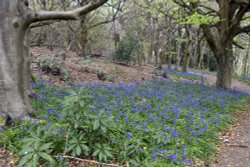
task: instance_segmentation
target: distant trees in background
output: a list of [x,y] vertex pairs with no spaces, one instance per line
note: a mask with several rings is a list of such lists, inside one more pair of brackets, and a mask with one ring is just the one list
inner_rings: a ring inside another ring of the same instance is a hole
[[[218,59],[214,55],[215,50],[211,50],[211,41],[207,43],[207,33],[203,30],[210,31],[217,37],[216,33],[221,32],[223,28],[219,21],[223,16],[219,13],[225,8],[221,3],[221,8],[216,1],[203,2],[203,1],[181,1],[176,0],[166,2],[162,0],[155,1],[139,0],[113,0],[108,2],[97,10],[82,17],[80,21],[60,22],[49,24],[46,26],[34,28],[31,32],[33,45],[46,45],[51,49],[55,46],[59,46],[64,48],[68,48],[79,53],[80,57],[93,54],[99,54],[112,57],[117,60],[140,65],[145,64],[152,64],[160,67],[164,64],[173,69],[187,71],[189,67],[194,68],[201,68],[213,71],[217,70]],[[245,34],[240,34],[236,38],[230,37],[234,45],[231,50],[234,50],[231,63],[233,72],[240,75],[249,75],[249,44],[248,40],[249,35]],[[46,6],[42,3],[35,4],[35,8],[39,8],[67,10],[87,3],[87,1],[74,1],[73,4],[71,0],[57,1],[51,1],[47,0]],[[237,24],[243,23],[246,27],[248,25],[247,21],[248,13],[247,6],[249,3],[245,1],[235,1],[226,8],[236,7],[233,11],[238,17]],[[218,45],[218,48],[226,48],[226,46]],[[195,8],[199,12],[190,12]],[[137,50],[131,51],[134,46]],[[135,40],[138,46],[134,45]],[[245,28],[244,32],[249,29]],[[234,20],[231,19],[230,24]]]
[[150,64],[160,68],[165,65],[176,70],[188,71],[188,68],[199,68],[217,71],[217,86],[226,89],[230,89],[233,74],[250,76],[250,43],[249,39],[250,27],[250,0],[222,0],[218,1],[192,0],[174,0],[170,1],[160,0],[49,0],[38,0],[34,1],[22,0],[12,1],[2,0],[0,8],[3,12],[0,16],[0,33],[2,42],[0,44],[1,58],[3,62],[1,66],[0,81],[0,97],[3,101],[0,106],[0,113],[9,114],[13,119],[26,114],[30,111],[28,94],[31,92],[29,58],[29,46],[46,46],[52,50],[56,47],[60,47],[63,51],[74,50],[78,56],[85,56],[96,54],[112,58],[115,60],[138,65]]

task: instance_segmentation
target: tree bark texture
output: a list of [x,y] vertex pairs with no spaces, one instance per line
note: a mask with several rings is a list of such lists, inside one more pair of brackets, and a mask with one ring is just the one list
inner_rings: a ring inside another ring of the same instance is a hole
[[27,61],[28,60],[24,58],[28,51],[24,48],[24,41],[25,35],[28,25],[22,16],[20,17],[21,6],[15,1],[1,0],[1,4],[0,9],[1,12],[0,17],[0,26],[1,24],[0,33],[0,56],[1,62],[0,69],[0,82],[1,84],[0,89],[0,93],[1,105],[0,112],[2,115],[9,116],[12,118],[15,118],[26,115],[30,109],[29,104],[28,92],[29,86],[28,70],[26,67]]
[[247,76],[248,72],[248,64],[249,60],[250,48],[250,37],[249,39],[247,47],[247,50],[244,57],[243,62],[243,70],[242,74],[243,76]]
[[233,66],[233,62],[232,49],[230,52],[230,48],[222,48],[218,51],[217,55],[218,59],[217,60],[217,77],[216,86],[219,87],[226,89],[231,89],[232,82]]
[[188,72],[189,64],[190,64],[190,60],[192,52],[192,34],[190,30],[191,27],[189,25],[186,29],[188,41],[187,40],[185,51],[185,55],[183,59],[184,59],[182,67],[182,71],[184,72]]
[[[181,60],[184,54],[183,52],[184,52],[183,46],[185,42],[184,42],[180,40],[178,43],[177,49],[176,60],[175,70],[177,71],[180,69],[178,69],[181,63]],[[186,30],[184,28],[180,28],[182,29],[178,30],[178,34],[181,39],[184,39],[186,35]]]
[[87,53],[87,49],[88,37],[88,28],[86,24],[87,24],[87,20],[85,19],[87,19],[86,15],[83,15],[80,20],[80,36],[79,41],[80,39],[81,52],[80,50],[81,54],[80,56],[85,57]]

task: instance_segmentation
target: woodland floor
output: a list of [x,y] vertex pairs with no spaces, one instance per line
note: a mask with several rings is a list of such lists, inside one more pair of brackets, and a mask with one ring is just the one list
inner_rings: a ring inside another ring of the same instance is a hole
[[[96,69],[104,70],[116,77],[117,81],[122,82],[139,82],[145,79],[150,79],[154,76],[152,72],[155,68],[151,66],[143,66],[139,68],[134,66],[129,66],[121,65],[113,63],[109,59],[104,57],[95,59],[82,63],[81,62],[74,52],[68,52],[66,60],[64,63],[64,66],[71,71],[71,79],[78,83],[91,82],[99,82],[101,81],[97,78]],[[221,133],[221,143],[222,144],[218,145],[219,151],[212,166],[213,167],[250,167],[250,104],[244,108],[245,112],[242,112],[236,116],[237,119],[227,132]],[[41,72],[37,66],[37,57],[44,56],[42,55],[53,56],[60,51],[57,48],[53,51],[48,50],[46,47],[35,47],[31,49],[33,56],[31,60],[31,68],[34,73],[40,74]],[[12,157],[14,156],[11,153],[1,148],[0,145],[0,167],[13,167],[17,159]],[[51,82],[56,85],[61,86],[67,86],[68,84],[62,81],[59,76],[53,76],[49,74],[44,74],[44,79]],[[232,85],[236,88],[250,93],[250,86],[236,80],[233,80]],[[214,85],[217,77],[209,74],[200,74],[207,78],[208,84]],[[92,67],[93,71],[92,72],[90,68],[86,70],[85,66]]]
[[[219,151],[213,164],[212,163],[212,167],[250,167],[250,112],[250,104],[245,107],[243,111],[246,111],[237,115],[236,118],[237,118],[234,124],[230,126],[230,129],[226,132],[221,133],[221,137],[222,143],[219,147]],[[232,83],[232,87],[238,89],[245,91],[249,93],[250,93],[250,86],[237,80],[233,79]],[[211,75],[207,74],[201,74],[205,77],[206,77],[209,84],[214,85],[216,81],[216,76]]]
[[[234,124],[230,127],[229,131],[221,133],[221,137],[222,143],[219,147],[219,152],[217,156],[216,155],[216,159],[212,165],[212,167],[250,167],[250,104],[244,108],[245,112],[243,112],[237,115],[237,119]],[[247,85],[239,81],[233,79],[232,86],[235,88],[243,90],[249,93],[250,93],[250,86]],[[203,74],[207,79],[210,84],[215,84],[216,78],[215,76],[206,74]]]

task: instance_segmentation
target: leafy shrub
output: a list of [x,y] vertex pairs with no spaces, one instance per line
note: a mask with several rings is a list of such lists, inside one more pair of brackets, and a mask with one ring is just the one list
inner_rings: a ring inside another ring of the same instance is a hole
[[42,134],[43,133],[41,128],[38,128],[37,133],[35,133],[31,132],[31,137],[29,138],[25,138],[23,141],[22,149],[19,153],[20,157],[21,155],[22,157],[19,161],[19,162],[17,166],[23,167],[26,164],[30,164],[28,165],[36,167],[39,163],[39,160],[43,159],[49,162],[51,163],[49,164],[54,164],[55,162],[53,158],[51,157],[50,153],[52,152],[53,148],[53,143],[49,142],[46,142],[46,138],[45,140],[46,135]]
[[118,47],[113,57],[113,59],[118,61],[128,63],[135,60],[137,57],[142,55],[143,54],[143,47],[140,42],[136,35],[131,32],[125,34],[127,35],[123,38],[121,40],[118,45]]
[[115,76],[109,74],[105,71],[101,70],[100,69],[97,73],[98,80],[99,79],[103,81],[115,82],[116,79]]
[[61,73],[61,67],[63,63],[63,62],[58,59],[49,57],[41,56],[43,57],[39,57],[37,61],[38,67],[42,69],[41,70],[47,73],[50,73],[54,75],[60,75]]
[[61,79],[64,81],[68,81],[69,80],[71,75],[71,70],[70,72],[67,68],[63,68],[60,73],[61,73]]

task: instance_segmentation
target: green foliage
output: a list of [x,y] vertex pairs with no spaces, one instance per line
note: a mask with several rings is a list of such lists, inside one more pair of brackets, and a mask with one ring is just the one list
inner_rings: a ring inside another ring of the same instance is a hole
[[68,81],[70,79],[71,71],[66,68],[63,68],[61,71],[61,75],[60,75],[62,80],[64,81]]
[[42,57],[38,57],[37,62],[38,67],[40,67],[42,71],[47,72],[45,73],[50,73],[54,75],[60,75],[61,73],[61,67],[63,62],[53,57],[41,56]]
[[58,88],[47,84],[41,81],[33,85],[38,97],[32,101],[33,108],[36,112],[35,118],[44,120],[38,125],[31,120],[15,124],[10,127],[6,127],[0,134],[0,143],[20,156],[19,166],[26,164],[26,166],[36,166],[39,164],[46,166],[68,166],[68,160],[62,157],[65,155],[81,158],[89,158],[103,162],[113,162],[122,165],[129,164],[130,166],[161,167],[166,165],[175,167],[188,165],[194,159],[199,158],[205,161],[209,162],[216,151],[213,143],[218,137],[218,132],[226,128],[230,121],[229,112],[234,111],[249,99],[246,95],[238,92],[229,92],[212,87],[197,84],[172,82],[163,80],[156,80],[154,81],[146,81],[140,84],[98,84],[76,85],[69,88]]
[[211,16],[199,14],[198,12],[194,12],[191,16],[188,17],[186,21],[182,22],[182,24],[192,24],[197,26],[206,25],[214,24],[218,22],[219,20],[216,18]]
[[198,0],[185,0],[185,2],[194,3],[198,2]]
[[125,37],[122,38],[118,45],[118,47],[113,57],[115,60],[128,63],[134,60],[138,57],[139,57],[144,54],[143,47],[143,46],[136,35],[131,31],[126,33]]
[[68,128],[69,136],[73,136],[69,140],[67,150],[69,152],[74,156],[78,156],[83,155],[87,156],[91,155],[96,158],[100,161],[107,161],[114,157],[113,156],[112,150],[110,147],[110,132],[118,130],[115,125],[112,116],[108,117],[101,112],[97,115],[94,115],[88,112],[88,108],[93,108],[94,106],[88,104],[92,101],[92,96],[86,96],[82,93],[82,89],[71,92],[72,96],[65,98],[64,103],[66,105],[63,111],[65,125],[66,123]]
[[90,148],[86,145],[87,141],[84,141],[84,136],[81,134],[76,135],[78,136],[72,136],[72,137],[69,141],[68,145],[67,152],[72,152],[70,153],[74,156],[80,156],[83,152],[86,155],[88,155],[89,149]]
[[103,70],[99,70],[101,71],[98,71],[97,75],[98,79],[102,80],[103,81],[115,82],[116,80],[115,76],[110,74]]
[[46,135],[41,134],[44,133],[41,129],[42,128],[38,128],[36,133],[31,132],[31,137],[23,140],[22,150],[18,153],[21,157],[21,159],[19,161],[17,166],[20,167],[27,165],[31,167],[35,167],[39,165],[39,160],[43,159],[43,160],[47,161],[51,164],[54,164],[55,162],[53,158],[51,157],[50,153],[52,152],[53,148],[53,143],[49,142],[46,142],[45,137]]
[[112,151],[112,150],[109,146],[108,144],[102,144],[98,143],[94,146],[94,150],[95,150],[92,155],[92,156],[97,157],[98,157],[98,160],[101,161],[102,161],[106,162],[108,159],[113,158]]

